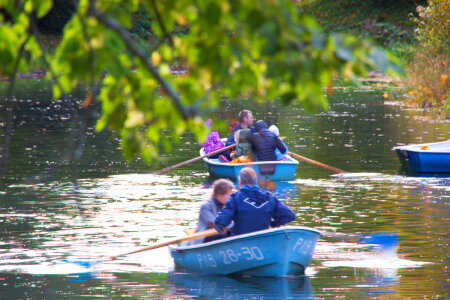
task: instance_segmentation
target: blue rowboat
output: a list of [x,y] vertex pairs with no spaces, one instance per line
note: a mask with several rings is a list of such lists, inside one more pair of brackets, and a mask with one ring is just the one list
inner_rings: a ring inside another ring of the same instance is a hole
[[287,227],[275,228],[231,237],[206,243],[193,245],[183,244],[169,246],[170,252],[177,267],[189,271],[209,275],[243,275],[267,277],[283,277],[291,275],[302,275],[312,259],[316,243],[321,235],[320,231],[312,228],[296,226]]
[[450,173],[450,139],[448,141],[424,144],[417,144],[402,146],[398,146],[393,148],[396,152],[398,157],[402,164],[403,168],[407,170],[410,173]]
[[[297,166],[299,162],[288,155],[283,161],[262,161],[246,163],[240,163],[234,164],[221,162],[220,160],[207,157],[203,158],[206,168],[210,175],[214,177],[226,178],[237,181],[240,170],[246,167],[252,167],[258,175],[260,179],[276,181],[285,181],[294,179]],[[203,147],[200,151],[201,156],[205,155]]]

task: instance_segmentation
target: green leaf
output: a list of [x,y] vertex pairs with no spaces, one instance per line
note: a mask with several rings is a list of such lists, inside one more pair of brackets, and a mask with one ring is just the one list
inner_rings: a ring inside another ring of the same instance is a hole
[[36,15],[38,18],[42,18],[44,16],[49,12],[52,7],[52,0],[34,0],[34,4],[36,8]]

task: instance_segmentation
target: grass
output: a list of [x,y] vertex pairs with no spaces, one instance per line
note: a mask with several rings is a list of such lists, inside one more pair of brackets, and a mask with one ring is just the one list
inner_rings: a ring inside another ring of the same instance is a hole
[[303,0],[296,3],[302,11],[315,17],[318,22],[326,32],[338,31],[347,32],[361,38],[371,38],[380,46],[390,50],[393,54],[402,59],[406,66],[407,76],[402,83],[406,88],[407,96],[405,100],[406,104],[429,109],[445,117],[450,118],[450,83],[448,63],[450,62],[448,54],[435,54],[431,51],[427,51],[414,37],[414,31],[417,25],[412,18],[417,17],[416,9],[417,5],[427,6],[427,1],[389,0],[337,0],[333,1],[325,0]]
[[[337,0],[333,1],[325,0],[302,0],[297,3],[303,13],[307,13],[315,17],[319,24],[323,27],[326,32],[338,31],[343,32],[347,32],[360,38],[371,38],[379,45],[385,48],[390,49],[393,53],[409,62],[413,57],[415,41],[413,34],[415,24],[412,19],[412,16],[415,12],[415,6],[411,1],[367,0],[369,1],[355,0]],[[417,1],[422,3],[427,1]]]

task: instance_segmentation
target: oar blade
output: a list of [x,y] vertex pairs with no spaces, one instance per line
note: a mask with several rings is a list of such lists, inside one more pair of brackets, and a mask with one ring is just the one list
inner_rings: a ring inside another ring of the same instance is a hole
[[55,268],[62,269],[64,274],[71,275],[86,275],[99,273],[100,268],[101,260],[97,259],[85,258],[87,259],[81,258],[77,259],[67,259],[54,263]]
[[358,243],[363,244],[367,244],[372,250],[379,251],[392,251],[397,249],[399,241],[398,234],[394,232],[376,232],[378,233],[368,234],[362,235],[358,242]]

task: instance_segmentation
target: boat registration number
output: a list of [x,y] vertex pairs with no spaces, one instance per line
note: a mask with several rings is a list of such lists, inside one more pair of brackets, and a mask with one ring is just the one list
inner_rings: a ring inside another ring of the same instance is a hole
[[[236,249],[229,249],[221,250],[218,252],[221,263],[227,265],[238,262],[240,259],[249,260],[263,260],[264,256],[262,252],[259,247],[256,246],[252,247],[240,247],[236,252]],[[218,266],[216,259],[211,253],[207,254],[197,254],[197,259],[199,264],[201,268],[210,267],[214,268]]]

